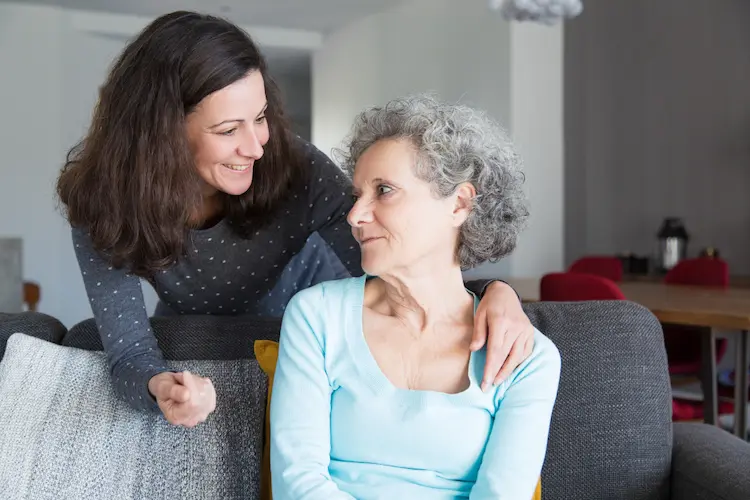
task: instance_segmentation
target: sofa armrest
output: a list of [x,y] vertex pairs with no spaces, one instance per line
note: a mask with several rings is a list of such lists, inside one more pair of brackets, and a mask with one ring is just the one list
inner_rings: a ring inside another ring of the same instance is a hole
[[671,489],[671,499],[676,500],[717,500],[746,499],[750,498],[750,444],[717,427],[700,423],[675,423],[673,427],[673,443]]

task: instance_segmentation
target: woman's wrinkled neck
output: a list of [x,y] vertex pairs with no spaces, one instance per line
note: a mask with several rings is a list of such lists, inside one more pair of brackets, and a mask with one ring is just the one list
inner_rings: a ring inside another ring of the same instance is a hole
[[410,269],[401,269],[379,276],[380,284],[376,296],[383,312],[399,319],[419,331],[423,331],[435,324],[447,320],[452,321],[473,315],[473,298],[465,289],[460,268],[457,264],[440,266],[430,265],[415,266]]

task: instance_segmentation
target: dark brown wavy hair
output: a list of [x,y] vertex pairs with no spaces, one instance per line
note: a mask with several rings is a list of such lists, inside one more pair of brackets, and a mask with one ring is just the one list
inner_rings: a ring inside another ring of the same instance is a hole
[[239,235],[247,237],[250,229],[267,223],[292,186],[303,174],[301,150],[295,145],[283,112],[279,89],[268,74],[265,60],[248,34],[227,20],[182,10],[157,18],[132,41],[114,63],[100,93],[88,132],[82,141],[70,150],[57,183],[57,192],[70,225],[88,230],[94,247],[118,267],[128,266],[134,274],[145,277],[168,267],[185,254],[191,217],[202,206],[201,183],[187,139],[186,118],[204,98],[257,70],[263,74],[268,105],[266,113],[270,136],[261,159],[256,161],[251,188],[240,196],[223,194],[224,216]]

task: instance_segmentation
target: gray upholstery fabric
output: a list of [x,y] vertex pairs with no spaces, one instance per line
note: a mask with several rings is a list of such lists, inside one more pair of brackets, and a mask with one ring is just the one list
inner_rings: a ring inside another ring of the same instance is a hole
[[[207,359],[216,360],[254,359],[253,341],[262,339],[278,341],[280,329],[281,320],[276,318],[262,318],[246,316],[232,317],[231,316],[181,316],[155,317],[150,319],[153,331],[166,359],[171,360]],[[63,345],[89,350],[102,350],[102,343],[93,319],[88,319],[73,326],[62,341]]]
[[0,359],[2,359],[5,349],[6,342],[11,335],[19,332],[58,344],[61,342],[67,331],[66,327],[57,319],[45,314],[36,312],[24,312],[22,313],[0,313]]
[[750,496],[750,444],[717,427],[703,424],[687,423],[676,423],[674,427],[674,443],[672,467],[672,497],[681,500],[747,500]]
[[217,391],[217,410],[206,422],[193,429],[171,426],[159,415],[135,411],[116,398],[111,388],[103,354],[60,346],[17,333],[9,339],[6,355],[0,364],[0,494],[4,500],[157,499],[255,499],[259,497],[263,423],[267,390],[266,378],[254,360],[171,362],[176,369],[189,369],[212,379]]
[[671,451],[671,400],[665,352],[660,324],[648,310],[630,301],[550,303],[527,304],[525,309],[533,324],[556,344],[561,354],[562,368],[559,392],[552,419],[548,449],[542,480],[543,497],[553,499],[599,500],[653,500],[669,498],[669,487]]

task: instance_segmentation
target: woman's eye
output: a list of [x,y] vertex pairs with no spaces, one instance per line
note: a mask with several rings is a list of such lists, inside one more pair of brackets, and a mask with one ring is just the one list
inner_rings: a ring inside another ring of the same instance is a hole
[[262,124],[266,119],[266,115],[259,117],[255,119],[256,124]]
[[389,186],[385,185],[382,185],[378,186],[378,193],[379,195],[383,195],[387,194],[392,191],[392,188]]
[[235,131],[236,133],[237,128],[232,128],[232,129],[225,131],[220,132],[221,135],[229,136],[234,135]]

